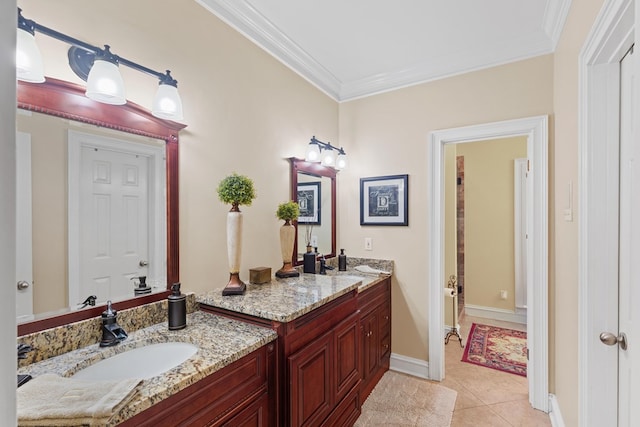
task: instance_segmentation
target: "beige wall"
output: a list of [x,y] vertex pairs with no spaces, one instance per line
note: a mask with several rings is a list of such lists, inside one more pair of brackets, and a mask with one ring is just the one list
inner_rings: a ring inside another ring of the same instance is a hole
[[[516,137],[497,140],[457,144],[457,155],[465,158],[465,304],[515,312],[514,221],[514,159],[527,157],[526,137]],[[508,294],[506,301],[500,298],[500,290],[506,290]]]
[[[555,391],[566,426],[578,426],[578,335],[578,229],[581,213],[577,211],[578,201],[578,132],[579,78],[578,59],[580,51],[599,11],[604,2],[600,0],[572,1],[570,13],[555,53],[554,70],[554,110],[555,144],[551,146],[550,155],[553,160],[551,181],[550,219],[556,225],[552,230],[551,246],[553,250],[551,271],[555,271],[555,276],[553,281],[556,285],[550,294],[551,309],[556,318],[555,328],[551,329],[550,344],[556,346],[551,365],[555,365],[552,377],[555,381]],[[570,181],[574,184],[574,222],[564,222],[563,211],[567,204],[567,188]]]
[[[429,203],[427,199],[428,177],[428,133],[433,130],[553,113],[553,56],[547,55],[536,58],[403,89],[341,104],[340,111],[340,141],[351,157],[350,169],[340,172],[339,211],[339,245],[345,247],[351,255],[394,259],[395,273],[393,281],[393,335],[392,352],[422,360],[428,360],[428,244],[430,237],[428,233]],[[358,181],[360,177],[409,173],[409,227],[359,227]],[[363,237],[373,237],[373,251],[363,251]]]
[[[338,180],[339,245],[351,255],[395,259],[396,274],[393,280],[393,353],[426,360],[428,355],[427,226],[430,202],[427,198],[428,174],[428,134],[432,130],[546,114],[552,114],[550,156],[550,281],[551,389],[557,396],[567,425],[577,425],[578,374],[577,295],[577,222],[563,222],[561,213],[568,180],[577,185],[578,54],[603,0],[574,1],[556,53],[349,102],[339,105],[192,2],[115,1],[90,4],[77,0],[50,2],[20,0],[25,16],[96,44],[109,43],[118,54],[157,69],[171,68],[179,83],[188,127],[181,135],[181,220],[181,275],[184,289],[200,292],[225,284],[227,276],[224,224],[227,208],[218,201],[214,191],[219,180],[234,170],[255,179],[259,198],[245,211],[245,235],[242,264],[243,276],[249,267],[264,265],[279,266],[277,223],[274,214],[277,203],[289,199],[287,157],[304,153],[302,145],[312,134],[323,140],[340,141],[351,157],[350,169],[340,173]],[[359,227],[359,177],[409,173],[409,227]],[[78,82],[65,63],[66,47],[39,36],[44,49],[47,75]],[[148,106],[155,81],[124,70],[130,100]],[[363,251],[363,237],[373,237],[373,251]]]
[[[269,265],[274,271],[282,266],[279,244],[279,222],[275,216],[276,205],[290,199],[288,156],[303,156],[309,139],[313,134],[322,140],[336,141],[338,136],[338,104],[194,2],[114,1],[88,4],[79,0],[48,2],[20,0],[18,4],[26,17],[96,45],[109,44],[114,53],[157,70],[171,69],[178,83],[184,106],[186,129],[180,134],[180,269],[183,288],[187,291],[202,292],[224,286],[228,280],[225,226],[228,207],[217,199],[216,188],[220,180],[233,171],[250,176],[255,182],[258,196],[251,206],[244,207],[244,231],[240,277],[248,281],[248,268]],[[82,83],[69,69],[66,58],[66,45],[44,36],[37,36],[45,63],[45,75]],[[154,78],[121,67],[129,100],[149,108],[157,83]]]

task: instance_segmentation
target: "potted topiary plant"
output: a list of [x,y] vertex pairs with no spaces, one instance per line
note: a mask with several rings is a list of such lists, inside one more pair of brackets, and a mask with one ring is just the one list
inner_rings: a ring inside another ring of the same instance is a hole
[[281,251],[283,262],[282,268],[276,272],[276,277],[284,278],[285,277],[295,277],[299,276],[299,272],[292,267],[293,250],[295,238],[295,226],[291,223],[299,217],[299,205],[294,201],[289,201],[280,204],[276,211],[276,217],[286,222],[280,227],[280,237]]
[[253,182],[248,176],[239,175],[235,172],[228,176],[221,181],[217,188],[219,199],[226,204],[231,204],[231,208],[227,215],[227,243],[230,274],[229,282],[223,290],[221,295],[236,295],[243,294],[246,288],[246,284],[240,280],[239,276],[241,252],[242,223],[243,216],[238,206],[243,205],[250,206],[256,195]]

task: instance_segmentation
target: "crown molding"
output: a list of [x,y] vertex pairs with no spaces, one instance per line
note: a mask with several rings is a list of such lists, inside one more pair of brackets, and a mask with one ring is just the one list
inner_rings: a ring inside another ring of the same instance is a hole
[[397,89],[483,69],[553,52],[559,38],[572,0],[548,0],[544,21],[544,26],[538,33],[505,41],[492,46],[488,49],[470,49],[435,58],[400,71],[373,75],[362,79],[349,82],[342,82],[245,0],[195,0],[199,4],[246,37],[329,96],[339,102],[352,100]]
[[571,5],[571,0],[547,0],[547,5],[543,19],[543,28],[551,41],[552,50],[555,50],[565,24]]
[[339,95],[341,83],[337,78],[268,20],[252,6],[244,0],[196,0],[196,2],[259,46],[281,62],[335,100],[339,100]]

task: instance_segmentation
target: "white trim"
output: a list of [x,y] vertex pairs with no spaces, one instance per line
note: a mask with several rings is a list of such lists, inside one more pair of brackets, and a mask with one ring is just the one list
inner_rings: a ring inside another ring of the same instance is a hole
[[407,374],[421,378],[429,379],[429,365],[426,361],[405,356],[398,354],[392,353],[390,357],[390,370]]
[[501,309],[493,307],[480,306],[465,304],[465,315],[468,316],[480,317],[490,319],[515,323],[522,324],[527,324],[526,311],[522,313],[515,312],[511,310]]
[[543,20],[543,27],[546,34],[550,37],[553,52],[555,50],[565,24],[571,5],[571,0],[548,0],[547,3]]
[[[580,219],[579,223],[578,294],[579,307],[578,336],[578,383],[579,403],[578,414],[580,426],[617,425],[617,370],[607,370],[602,367],[609,365],[608,348],[600,344],[597,337],[604,330],[618,331],[618,296],[608,284],[617,283],[618,231],[619,83],[619,62],[633,42],[635,19],[632,0],[612,0],[605,3],[594,24],[579,56],[579,205]],[[601,262],[589,262],[598,258]]]
[[76,309],[84,297],[80,293],[80,226],[79,209],[81,148],[85,146],[115,150],[147,156],[149,160],[148,172],[149,198],[149,229],[148,236],[149,248],[148,252],[149,260],[149,284],[166,290],[166,262],[167,258],[166,221],[166,166],[165,147],[149,145],[105,136],[69,130],[68,135],[68,273],[68,304],[71,309]]
[[515,306],[518,308],[525,308],[527,301],[527,285],[526,287],[527,263],[526,215],[527,177],[527,169],[528,159],[524,158],[514,159],[514,172],[513,176],[514,180],[514,269],[515,273],[514,282],[514,292]]
[[565,427],[566,425],[564,422],[561,412],[558,400],[554,394],[549,394],[549,404],[550,408],[549,415],[552,427]]
[[534,117],[430,132],[430,160],[428,166],[430,173],[429,200],[432,207],[429,217],[429,286],[429,371],[431,380],[441,381],[444,377],[444,312],[443,307],[444,301],[443,288],[444,268],[442,254],[444,249],[443,224],[443,153],[445,144],[494,139],[522,135],[528,137],[527,152],[531,162],[530,179],[527,186],[529,194],[527,210],[530,220],[528,257],[530,268],[528,268],[528,336],[530,359],[528,366],[529,378],[529,399],[534,408],[547,412],[548,406],[548,220],[548,116]]
[[498,41],[488,48],[479,50],[471,48],[463,52],[458,52],[419,63],[409,68],[390,73],[381,73],[349,82],[342,82],[321,64],[285,34],[246,0],[196,0],[197,3],[212,13],[329,96],[339,102],[357,99],[410,86],[526,59],[553,52],[560,36],[571,4],[571,0],[548,0],[541,30],[522,37]]

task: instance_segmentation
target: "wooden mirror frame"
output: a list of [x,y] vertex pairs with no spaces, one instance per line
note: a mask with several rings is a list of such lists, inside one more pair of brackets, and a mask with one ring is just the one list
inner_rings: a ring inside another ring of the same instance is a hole
[[[330,178],[331,182],[331,253],[324,254],[325,258],[336,257],[336,180],[337,172],[335,169],[324,166],[318,163],[308,162],[304,160],[293,157],[289,159],[291,164],[291,199],[297,202],[297,198],[298,172],[310,174],[318,176]],[[298,224],[296,220],[295,225],[296,231],[292,259],[293,265],[302,265],[303,261],[297,259],[298,249]]]
[[[115,309],[120,310],[164,299],[169,293],[170,285],[179,281],[179,202],[178,193],[179,189],[178,150],[179,133],[186,125],[154,117],[147,109],[131,102],[124,105],[115,106],[94,101],[86,97],[84,87],[73,83],[47,77],[44,83],[30,83],[18,81],[17,90],[17,107],[23,109],[138,135],[164,140],[166,144],[167,256],[167,291],[128,299],[113,304]],[[85,309],[19,324],[17,330],[19,336],[62,325],[100,316],[106,306],[97,306],[89,309]]]

